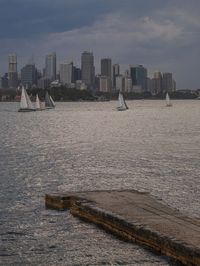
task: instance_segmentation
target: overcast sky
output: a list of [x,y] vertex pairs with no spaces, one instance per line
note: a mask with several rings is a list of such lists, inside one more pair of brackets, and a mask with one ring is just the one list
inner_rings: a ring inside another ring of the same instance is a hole
[[18,70],[29,61],[33,54],[36,65],[39,69],[43,69],[45,55],[53,51],[57,52],[58,63],[63,62],[69,62],[73,60],[76,65],[80,66],[80,60],[81,52],[85,50],[93,51],[95,58],[96,71],[99,72],[100,58],[107,57],[111,57],[113,62],[121,65],[122,70],[126,69],[131,64],[142,64],[148,68],[149,77],[156,70],[163,72],[173,72],[178,88],[200,88],[199,74],[200,68],[200,0],[0,0],[0,75],[6,72],[8,67],[7,60],[8,54],[12,52],[16,53],[18,57]]

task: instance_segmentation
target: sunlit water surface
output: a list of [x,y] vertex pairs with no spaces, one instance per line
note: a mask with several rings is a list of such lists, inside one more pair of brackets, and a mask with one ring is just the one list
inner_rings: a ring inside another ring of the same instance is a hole
[[173,101],[173,107],[168,108],[163,101],[132,101],[128,102],[130,109],[124,113],[115,111],[116,102],[93,103],[89,102],[73,103],[58,103],[55,110],[26,113],[17,113],[18,103],[0,103],[0,265],[7,265],[143,265],[148,266],[173,265],[168,259],[156,255],[136,245],[124,242],[108,234],[91,224],[84,223],[71,216],[69,212],[60,212],[44,209],[44,197],[45,193],[61,191],[74,191],[116,189],[136,189],[140,191],[146,191],[157,197],[162,199],[164,203],[178,209],[185,214],[200,219],[200,199],[200,101]]

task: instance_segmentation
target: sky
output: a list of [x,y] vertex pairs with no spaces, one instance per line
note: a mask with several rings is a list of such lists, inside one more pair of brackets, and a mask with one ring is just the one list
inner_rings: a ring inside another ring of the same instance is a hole
[[96,72],[98,73],[100,68],[100,59],[107,57],[112,58],[112,63],[119,63],[121,67],[122,72],[133,64],[143,64],[148,70],[148,75],[151,77],[154,71],[168,72],[172,72],[177,84],[177,89],[195,89],[200,88],[199,74],[200,68],[200,0],[194,0],[91,0],[0,0],[0,75],[8,71],[8,54],[13,52],[17,54],[18,58],[18,70],[33,58],[38,69],[43,69],[46,54],[56,51],[58,64],[64,62],[69,62],[73,61],[76,66],[80,66],[81,53],[86,50],[94,52]]

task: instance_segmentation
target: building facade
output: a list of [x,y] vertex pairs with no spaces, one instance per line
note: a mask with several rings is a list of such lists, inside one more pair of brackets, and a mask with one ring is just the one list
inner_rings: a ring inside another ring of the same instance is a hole
[[162,78],[162,92],[164,93],[169,92],[169,93],[173,91],[173,80],[172,73],[163,73]]
[[116,77],[120,75],[120,65],[118,64],[114,64],[113,67],[113,71],[112,75],[113,73],[112,80],[113,88],[116,89]]
[[86,85],[88,88],[89,89],[94,89],[95,70],[94,63],[94,58],[93,53],[85,51],[85,52],[82,53],[81,58],[81,70],[82,80]]
[[56,80],[56,54],[54,51],[53,53],[46,55],[45,62],[45,74],[46,78],[50,79],[52,81]]
[[152,94],[155,95],[162,94],[162,73],[159,71],[158,71],[154,72],[154,73],[152,81]]
[[61,84],[66,85],[70,85],[73,81],[73,72],[74,68],[73,66],[73,62],[69,63],[64,63],[60,64],[60,80]]
[[131,76],[133,86],[141,86],[142,90],[142,92],[145,92],[147,88],[146,89],[147,85],[147,69],[142,65],[132,65],[134,66],[130,66],[130,78]]
[[9,88],[17,88],[18,84],[18,80],[17,63],[17,56],[14,52],[13,54],[9,54],[8,61],[8,82]]
[[35,66],[35,64],[28,64],[22,68],[21,71],[21,81],[22,85],[24,85],[26,87],[31,88],[32,86],[37,84],[37,70]]

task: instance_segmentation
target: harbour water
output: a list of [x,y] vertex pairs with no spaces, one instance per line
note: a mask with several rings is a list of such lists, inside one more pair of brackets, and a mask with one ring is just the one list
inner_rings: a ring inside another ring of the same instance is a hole
[[116,112],[116,102],[101,102],[57,103],[56,109],[41,112],[17,113],[18,103],[0,103],[0,255],[0,265],[128,265],[139,265],[150,266],[173,265],[167,258],[158,256],[136,245],[124,242],[106,233],[93,225],[82,222],[71,216],[69,212],[58,212],[51,210],[46,210],[44,206],[44,197],[45,193],[65,191],[77,191],[111,189],[136,189],[140,191],[146,191],[159,198],[165,203],[179,210],[186,215],[200,219],[200,165],[199,161],[200,155],[200,104],[198,100],[173,101],[173,107],[165,107],[165,102],[157,100],[128,101],[129,110],[122,112]]

